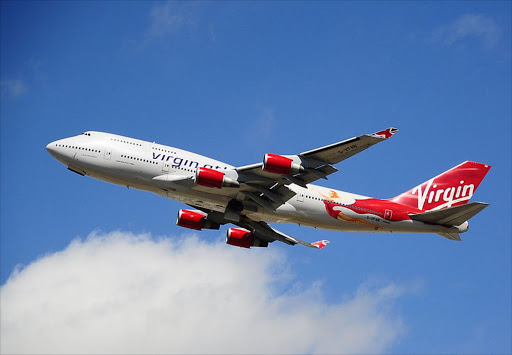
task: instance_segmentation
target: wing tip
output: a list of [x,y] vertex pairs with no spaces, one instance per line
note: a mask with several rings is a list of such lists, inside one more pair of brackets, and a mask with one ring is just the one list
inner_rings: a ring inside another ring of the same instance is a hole
[[369,135],[376,138],[388,139],[396,133],[398,132],[398,128],[391,127],[381,131],[377,132],[372,134]]
[[317,241],[310,244],[319,249],[325,248],[324,247],[326,246],[331,242],[327,240],[320,240],[322,241]]

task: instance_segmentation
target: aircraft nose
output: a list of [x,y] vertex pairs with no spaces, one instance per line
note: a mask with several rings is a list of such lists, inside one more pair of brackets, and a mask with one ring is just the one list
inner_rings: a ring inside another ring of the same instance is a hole
[[49,143],[46,147],[46,149],[53,157],[55,153],[56,144],[55,142],[53,142]]
[[69,153],[65,151],[63,147],[66,141],[64,140],[58,140],[50,143],[46,145],[46,149],[49,154],[54,158],[60,162],[67,165],[70,158]]
[[60,161],[65,155],[62,149],[62,140],[58,140],[50,143],[46,145],[46,149],[49,154],[54,158]]

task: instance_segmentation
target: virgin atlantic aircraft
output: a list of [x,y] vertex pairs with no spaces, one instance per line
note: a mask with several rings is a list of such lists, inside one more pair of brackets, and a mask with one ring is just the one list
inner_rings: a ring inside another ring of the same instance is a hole
[[50,143],[46,148],[50,154],[73,172],[120,185],[147,191],[185,203],[193,209],[179,209],[176,224],[189,229],[219,229],[221,225],[230,224],[238,226],[227,230],[226,244],[245,248],[264,247],[277,240],[290,245],[300,244],[309,247],[322,248],[328,244],[327,240],[310,243],[285,234],[272,227],[267,223],[293,223],[327,230],[357,232],[383,232],[434,233],[451,240],[460,240],[459,234],[468,231],[468,220],[486,207],[486,203],[468,202],[489,170],[489,165],[467,161],[391,199],[377,199],[311,184],[337,171],[334,165],[394,135],[398,129],[390,128],[373,134],[363,135],[295,155],[265,154],[262,162],[245,166],[237,167],[177,148],[107,133],[91,131]]

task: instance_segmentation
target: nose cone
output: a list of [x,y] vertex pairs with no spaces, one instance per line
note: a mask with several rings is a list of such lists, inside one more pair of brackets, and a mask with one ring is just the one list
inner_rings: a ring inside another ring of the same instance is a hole
[[68,153],[63,146],[64,144],[64,140],[60,140],[49,143],[46,147],[46,149],[51,156],[66,165],[66,161],[69,160]]
[[46,146],[46,150],[54,157],[55,157],[56,151],[56,142],[51,142]]

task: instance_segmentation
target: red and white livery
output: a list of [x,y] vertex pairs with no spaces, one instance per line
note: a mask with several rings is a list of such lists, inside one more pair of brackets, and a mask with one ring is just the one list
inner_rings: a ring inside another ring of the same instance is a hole
[[189,229],[219,229],[222,224],[233,224],[237,227],[227,229],[226,243],[231,245],[245,248],[264,247],[277,240],[292,245],[297,244],[320,249],[330,243],[326,240],[310,243],[280,232],[267,223],[293,223],[327,230],[361,232],[435,233],[451,240],[460,240],[460,234],[468,230],[468,220],[489,204],[469,201],[489,170],[490,165],[467,161],[391,199],[378,199],[311,184],[337,171],[334,165],[394,135],[398,129],[389,128],[373,134],[363,135],[294,155],[265,154],[262,162],[246,166],[236,167],[210,158],[172,147],[107,133],[90,131],[77,136],[59,140],[46,145],[49,153],[73,172],[121,185],[148,191],[185,203],[194,208],[179,210],[176,224]]

